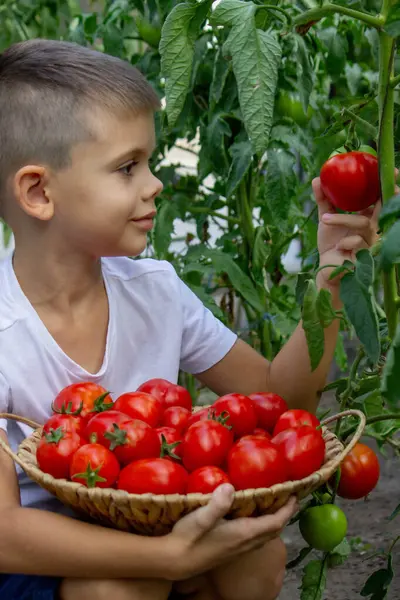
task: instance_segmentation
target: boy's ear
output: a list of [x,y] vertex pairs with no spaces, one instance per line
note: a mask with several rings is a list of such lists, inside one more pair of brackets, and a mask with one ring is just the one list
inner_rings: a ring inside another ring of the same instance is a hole
[[54,205],[52,201],[49,197],[46,190],[47,179],[47,175],[45,167],[34,165],[27,165],[18,170],[14,178],[14,195],[20,207],[25,213],[34,218],[44,221],[48,221],[54,216]]

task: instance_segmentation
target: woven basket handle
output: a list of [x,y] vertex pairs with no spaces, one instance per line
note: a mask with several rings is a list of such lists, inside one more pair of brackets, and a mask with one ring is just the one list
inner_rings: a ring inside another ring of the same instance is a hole
[[324,426],[348,416],[352,416],[359,419],[359,423],[355,432],[347,445],[345,445],[344,449],[338,458],[341,462],[353,449],[360,439],[364,431],[366,424],[366,417],[364,413],[358,410],[354,409],[349,409],[325,419],[321,424]]
[[[24,423],[34,429],[37,429],[41,427],[39,424],[27,418],[12,414],[6,413],[0,413],[0,419],[12,420]],[[5,441],[0,437],[0,448],[1,448],[18,464],[23,468],[25,468],[25,465],[17,455]]]

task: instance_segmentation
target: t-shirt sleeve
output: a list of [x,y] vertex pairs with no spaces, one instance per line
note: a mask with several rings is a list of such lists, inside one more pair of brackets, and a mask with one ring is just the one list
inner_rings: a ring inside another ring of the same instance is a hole
[[212,367],[226,356],[237,340],[237,335],[219,321],[183,281],[179,279],[179,286],[181,298],[183,325],[180,366],[183,371],[193,374],[200,373]]
[[[0,413],[6,413],[10,412],[10,389],[5,379],[0,372]],[[0,418],[0,428],[7,432],[7,421]]]

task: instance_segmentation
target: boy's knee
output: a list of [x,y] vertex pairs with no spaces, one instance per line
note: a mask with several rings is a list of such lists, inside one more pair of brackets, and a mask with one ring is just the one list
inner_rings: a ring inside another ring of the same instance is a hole
[[171,585],[168,581],[143,579],[131,580],[100,580],[64,579],[59,590],[59,600],[86,600],[89,598],[92,600],[125,600],[167,600],[171,590]]

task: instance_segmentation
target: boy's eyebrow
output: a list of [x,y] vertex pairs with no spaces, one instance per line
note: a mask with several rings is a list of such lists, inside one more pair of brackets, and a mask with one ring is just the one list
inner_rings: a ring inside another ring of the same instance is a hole
[[[121,163],[125,160],[132,158],[132,156],[142,154],[142,155],[146,155],[148,153],[149,149],[145,147],[134,147],[129,150],[125,152],[121,155],[112,161],[113,165],[114,163],[116,164]],[[157,146],[154,143],[150,149],[150,157],[155,151]]]

